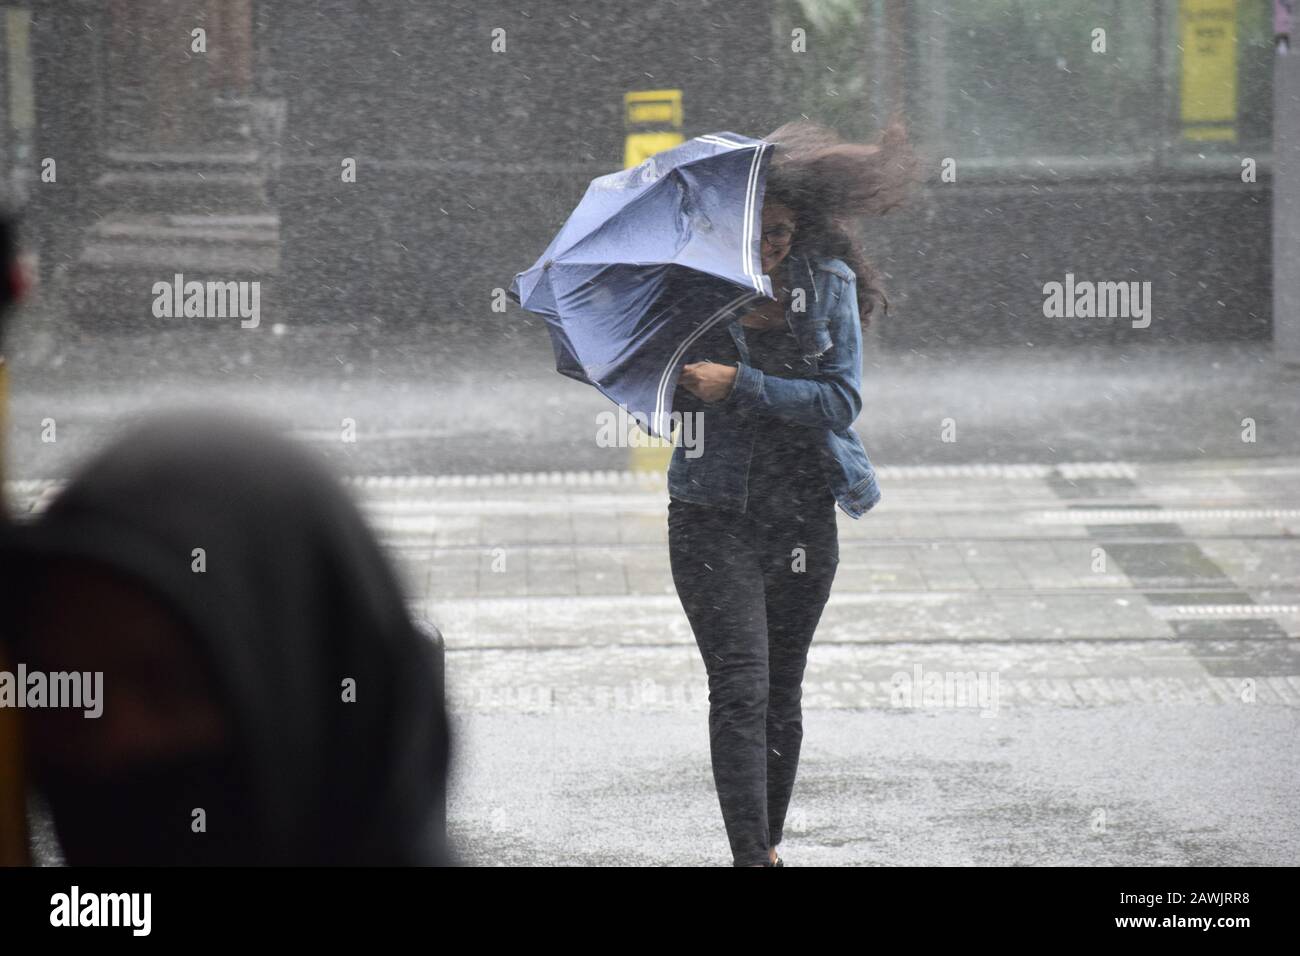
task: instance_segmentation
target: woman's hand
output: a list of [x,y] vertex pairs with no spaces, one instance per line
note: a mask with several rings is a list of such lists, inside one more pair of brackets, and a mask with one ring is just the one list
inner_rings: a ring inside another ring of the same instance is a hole
[[733,366],[710,362],[700,362],[684,365],[679,383],[691,393],[706,402],[718,402],[723,400],[729,395],[736,380],[737,368]]

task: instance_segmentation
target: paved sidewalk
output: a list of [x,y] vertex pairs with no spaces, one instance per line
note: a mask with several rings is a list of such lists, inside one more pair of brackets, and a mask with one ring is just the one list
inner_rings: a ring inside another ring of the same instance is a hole
[[[883,502],[861,522],[841,517],[842,560],[834,592],[811,652],[805,683],[805,743],[784,852],[793,864],[1294,864],[1300,861],[1300,775],[1296,761],[1300,711],[1300,458],[1140,465],[881,468]],[[709,762],[704,668],[670,582],[661,478],[579,474],[363,486],[371,516],[401,554],[429,615],[447,633],[452,696],[462,746],[452,824],[466,858],[476,863],[726,864],[728,857]],[[891,706],[897,676],[950,679],[951,690]]]
[[[883,502],[860,522],[841,516],[842,559],[833,594],[816,639],[805,690],[810,707],[888,707],[890,681],[902,657],[927,669],[998,671],[1004,702],[1080,705],[1129,700],[1235,701],[1240,680],[1253,679],[1260,703],[1300,706],[1300,458],[1251,462],[913,467],[881,469]],[[701,703],[703,669],[672,585],[667,557],[664,482],[655,476],[610,473],[433,480],[360,481],[371,519],[402,557],[408,578],[464,667],[456,689],[461,708],[526,708],[531,696],[544,708],[690,708]],[[605,648],[591,674],[582,668],[592,646]]]
[[[802,864],[1030,863],[1255,865],[1300,863],[1300,541],[1300,458],[1136,464],[881,467],[882,503],[860,522],[841,516],[841,563],[831,601],[812,647],[805,683],[805,743],[783,856]],[[628,473],[358,479],[351,482],[406,578],[414,605],[442,629],[448,645],[448,691],[458,733],[449,825],[465,859],[472,863],[725,864],[729,859],[709,767],[706,675],[668,574],[663,477]],[[47,485],[16,482],[9,489],[22,509]],[[907,681],[919,682],[914,699],[898,698]]]

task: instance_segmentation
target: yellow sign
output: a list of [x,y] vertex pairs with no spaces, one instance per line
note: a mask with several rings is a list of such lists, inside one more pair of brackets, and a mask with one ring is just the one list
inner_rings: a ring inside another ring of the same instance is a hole
[[1181,0],[1179,10],[1179,31],[1182,50],[1181,83],[1181,118],[1185,140],[1236,140],[1237,98],[1237,0]]
[[624,94],[626,124],[630,127],[639,123],[661,123],[680,130],[683,124],[682,101],[682,94],[680,90],[669,89],[665,90],[633,91]]
[[632,168],[651,156],[681,144],[684,139],[680,131],[683,124],[682,105],[682,94],[680,90],[630,91],[624,95],[626,138],[625,143],[624,168]]

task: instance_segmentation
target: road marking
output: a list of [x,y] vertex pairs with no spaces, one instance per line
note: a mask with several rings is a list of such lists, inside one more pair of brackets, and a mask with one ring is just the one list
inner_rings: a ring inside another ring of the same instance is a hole
[[1221,604],[1217,605],[1149,605],[1149,609],[1153,616],[1164,619],[1180,617],[1228,616],[1233,617],[1271,617],[1277,615],[1300,615],[1300,605],[1265,605]]
[[[995,711],[1010,708],[1086,709],[1136,704],[1166,705],[1171,703],[1223,706],[1265,706],[1300,707],[1300,676],[1270,677],[1255,683],[1255,703],[1243,703],[1241,682],[1214,677],[1135,677],[1085,677],[1005,678],[999,682]],[[448,705],[452,712],[627,712],[708,711],[707,685],[702,674],[698,681],[639,679],[616,683],[555,682],[518,680],[449,680]],[[801,685],[803,710],[887,710],[927,712],[965,710],[978,717],[979,705],[896,707],[891,701],[893,681],[824,679],[810,674]]]
[[1282,519],[1300,518],[1300,509],[1271,509],[1231,508],[1209,509],[1165,509],[1157,507],[1127,509],[1093,509],[1083,508],[1046,510],[1026,513],[1025,520],[1033,524],[1067,524],[1071,525],[1173,523],[1204,521]]
[[[1176,471],[1180,480],[1199,477],[1269,477],[1300,474],[1300,465],[1275,465],[1260,461],[1227,459],[1208,468],[1206,463],[1156,462],[1141,465],[1131,462],[981,463],[925,465],[874,465],[878,477],[883,480],[977,478],[1012,480],[1041,480],[1056,474],[1068,480],[1091,478],[1139,478],[1144,470],[1152,473],[1152,479],[1168,470]],[[605,470],[558,470],[539,472],[504,472],[468,474],[347,476],[341,479],[347,486],[369,490],[394,490],[452,488],[644,486],[663,487],[667,476],[661,471]],[[6,481],[6,490],[13,495],[32,495],[66,483],[66,479],[37,478]],[[402,436],[424,431],[403,430]]]

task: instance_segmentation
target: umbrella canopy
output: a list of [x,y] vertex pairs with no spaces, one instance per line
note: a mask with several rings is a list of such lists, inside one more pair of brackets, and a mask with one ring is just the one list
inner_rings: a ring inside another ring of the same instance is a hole
[[700,136],[624,170],[594,179],[575,210],[533,267],[516,275],[508,294],[525,309],[543,315],[555,350],[557,371],[592,385],[627,410],[649,434],[662,438],[671,432],[672,395],[682,366],[693,359],[689,348],[709,329],[742,313],[763,297],[774,298],[770,281],[762,272],[760,254],[761,212],[768,161],[774,144],[727,132]]

